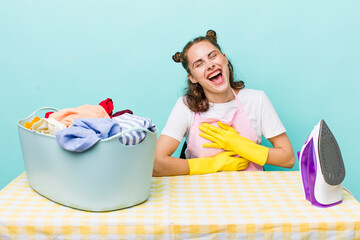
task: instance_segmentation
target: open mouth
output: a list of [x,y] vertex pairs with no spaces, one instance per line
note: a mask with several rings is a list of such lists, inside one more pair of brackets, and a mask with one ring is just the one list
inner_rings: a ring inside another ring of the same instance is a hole
[[211,74],[208,78],[209,80],[216,85],[218,85],[222,83],[223,83],[224,79],[223,78],[222,72],[220,71],[215,72],[217,73]]

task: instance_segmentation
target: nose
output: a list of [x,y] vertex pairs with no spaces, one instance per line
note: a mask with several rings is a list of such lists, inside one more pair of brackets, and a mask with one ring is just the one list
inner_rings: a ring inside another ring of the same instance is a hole
[[215,64],[210,61],[207,63],[207,69],[210,70],[214,69],[215,68]]

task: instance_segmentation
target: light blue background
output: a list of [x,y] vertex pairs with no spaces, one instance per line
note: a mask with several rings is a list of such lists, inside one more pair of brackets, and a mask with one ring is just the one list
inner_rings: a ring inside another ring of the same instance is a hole
[[[115,1],[75,0],[51,1],[47,0],[28,1],[0,0],[0,34],[1,128],[0,189],[25,170],[18,138],[16,120],[25,117],[39,107],[52,106],[60,109],[85,104],[96,104],[109,97],[113,99],[116,110],[131,109],[138,115],[151,118],[161,131],[173,106],[185,86],[186,74],[180,65],[173,62],[171,56],[194,37],[205,34],[208,29],[214,29],[218,34],[218,41],[234,66],[236,78],[244,80],[248,88],[260,89],[265,91],[275,107],[287,130],[295,151],[299,150],[315,124],[324,118],[340,144],[346,168],[346,177],[343,184],[360,200],[360,169],[357,138],[359,133],[360,73],[360,3],[356,1],[213,1],[206,0],[158,1]],[[297,162],[292,170],[299,170]],[[280,168],[266,167],[272,171]]]

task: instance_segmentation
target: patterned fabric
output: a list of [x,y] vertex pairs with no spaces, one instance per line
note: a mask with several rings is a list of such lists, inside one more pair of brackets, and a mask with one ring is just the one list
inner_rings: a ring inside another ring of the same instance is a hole
[[[121,132],[125,131],[129,129],[139,128],[143,128],[147,129],[152,132],[156,132],[156,128],[155,126],[150,119],[133,115],[129,113],[126,113],[119,116],[113,118],[113,120],[116,120],[119,124],[121,128]],[[119,140],[122,144],[129,145],[134,145],[139,143],[145,138],[146,134],[146,132],[137,130],[138,131],[133,131],[126,133],[119,138]]]
[[317,208],[311,205],[305,200],[299,172],[220,172],[215,174],[153,178],[150,196],[146,202],[133,207],[112,212],[96,213],[82,211],[69,208],[55,203],[39,195],[29,187],[24,172],[0,192],[0,239],[156,239],[338,239],[360,239],[360,205],[352,195],[343,189],[343,203],[329,208]]

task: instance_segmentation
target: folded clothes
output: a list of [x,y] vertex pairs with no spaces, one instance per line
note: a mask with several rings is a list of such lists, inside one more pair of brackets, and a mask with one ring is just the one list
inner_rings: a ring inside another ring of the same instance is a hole
[[[129,129],[136,128],[145,128],[152,132],[156,131],[156,127],[155,126],[150,119],[137,116],[133,115],[129,113],[126,113],[119,116],[113,118],[113,120],[117,121],[120,125],[122,131]],[[145,131],[138,130],[136,131],[132,131],[120,136],[119,140],[122,144],[129,145],[134,145],[139,143],[144,139],[146,135]]]
[[80,119],[75,119],[73,122],[72,127],[66,128],[57,132],[56,137],[57,143],[63,148],[69,151],[77,152],[81,152],[86,151],[102,139],[105,139],[114,135],[121,131],[119,124],[111,119],[107,118],[84,118]]
[[44,118],[39,121],[33,124],[32,129],[33,130],[37,132],[54,136],[57,131],[61,130],[66,128],[66,125],[52,118]]
[[87,104],[74,108],[67,108],[51,114],[49,117],[54,119],[65,124],[68,127],[72,124],[75,119],[84,118],[110,118],[108,114],[102,106],[98,105],[88,105]]

